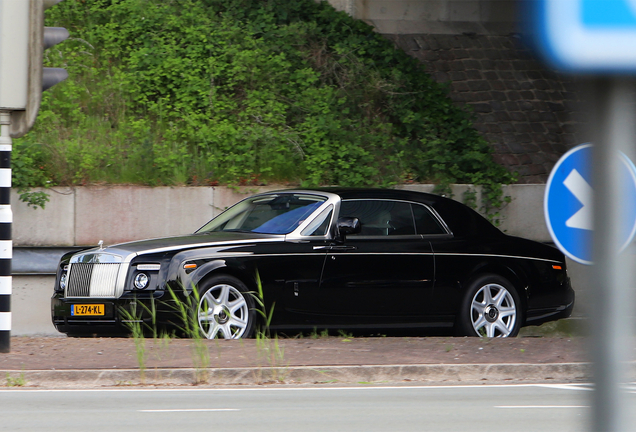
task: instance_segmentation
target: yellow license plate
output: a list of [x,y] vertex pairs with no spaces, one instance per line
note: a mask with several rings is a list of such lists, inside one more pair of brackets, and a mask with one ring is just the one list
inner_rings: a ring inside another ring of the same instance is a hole
[[104,316],[104,304],[75,304],[71,306],[71,316]]

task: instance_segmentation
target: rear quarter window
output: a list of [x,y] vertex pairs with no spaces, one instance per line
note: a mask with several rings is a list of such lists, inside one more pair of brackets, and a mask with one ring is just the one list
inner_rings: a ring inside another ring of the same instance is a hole
[[446,234],[446,232],[436,217],[425,207],[421,205],[414,204],[412,206],[415,222],[417,234],[427,235]]

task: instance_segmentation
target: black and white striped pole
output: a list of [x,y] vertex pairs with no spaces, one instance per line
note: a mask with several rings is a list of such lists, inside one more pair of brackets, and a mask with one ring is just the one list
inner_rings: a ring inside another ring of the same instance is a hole
[[11,306],[12,280],[11,276],[12,246],[11,230],[12,226],[12,211],[10,203],[11,177],[11,162],[12,140],[10,134],[11,113],[7,111],[0,111],[0,353],[10,353],[11,315]]

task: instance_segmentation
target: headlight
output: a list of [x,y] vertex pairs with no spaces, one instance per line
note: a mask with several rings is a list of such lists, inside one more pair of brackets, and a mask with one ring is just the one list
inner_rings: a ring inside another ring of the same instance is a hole
[[149,278],[147,274],[143,273],[138,273],[135,278],[134,280],[134,284],[135,288],[139,289],[143,289],[147,287],[149,282]]
[[65,290],[67,285],[67,273],[63,273],[60,278],[60,288],[63,290]]

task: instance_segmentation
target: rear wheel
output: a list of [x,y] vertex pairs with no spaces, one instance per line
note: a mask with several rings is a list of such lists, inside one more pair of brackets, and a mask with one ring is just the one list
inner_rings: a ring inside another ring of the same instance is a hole
[[518,334],[522,321],[521,302],[519,296],[511,283],[504,278],[497,275],[484,275],[473,281],[465,295],[458,320],[457,330],[458,334],[466,336],[493,337],[512,337]]
[[221,338],[230,339],[246,338],[252,336],[255,318],[254,307],[254,302],[246,287],[240,280],[228,275],[214,276],[202,284],[199,288],[198,317],[199,328],[204,336],[209,339]]

